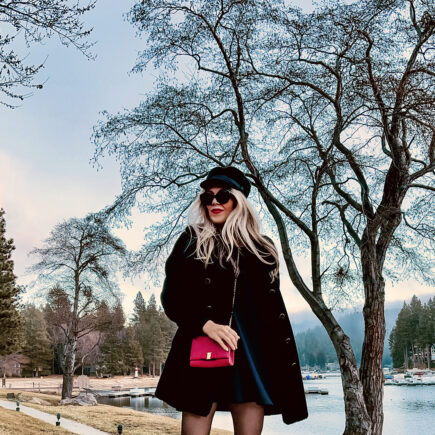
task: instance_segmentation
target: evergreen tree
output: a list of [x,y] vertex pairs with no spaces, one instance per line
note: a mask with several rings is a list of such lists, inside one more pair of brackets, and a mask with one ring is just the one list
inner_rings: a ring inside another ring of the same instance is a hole
[[412,332],[410,329],[410,321],[411,311],[409,306],[405,301],[402,308],[402,309],[399,313],[396,322],[396,324],[390,335],[390,350],[392,355],[394,368],[404,366],[405,368],[409,368],[410,345],[412,338]]
[[158,311],[157,306],[156,299],[154,293],[151,295],[147,305],[147,312],[152,316],[158,315],[157,314]]
[[300,362],[302,366],[306,365],[313,366],[317,365],[324,366],[328,362],[338,361],[337,360],[332,343],[327,339],[327,335],[324,329],[318,326],[312,329],[311,328],[305,331],[296,334],[295,339],[300,357]]
[[24,347],[22,352],[31,359],[31,367],[37,377],[39,374],[39,370],[47,371],[50,370],[53,364],[53,348],[48,333],[44,313],[33,305],[29,304],[22,310],[22,314],[25,325],[25,334],[26,344]]
[[145,301],[141,292],[139,291],[136,296],[134,300],[134,306],[132,320],[135,323],[140,323],[146,316],[146,312],[147,310]]
[[14,264],[11,258],[12,252],[15,248],[13,239],[6,239],[6,224],[4,216],[5,211],[0,208],[0,329],[1,333],[0,348],[0,355],[4,355],[18,351],[24,345],[23,328],[23,322],[19,312],[19,299],[21,288],[16,285],[16,277],[13,272]]
[[128,372],[133,371],[135,367],[142,368],[143,366],[143,353],[139,342],[136,338],[136,331],[134,327],[127,327],[124,332],[123,346],[124,364]]
[[[113,309],[104,313],[104,318],[111,317],[111,322],[104,328],[104,337],[102,345],[100,347],[101,356],[99,365],[104,372],[114,374],[125,374],[127,367],[124,353],[125,349],[124,328],[125,318],[122,305],[118,302]],[[107,304],[105,305],[104,310],[108,310]]]
[[317,365],[318,365],[320,369],[325,369],[326,361],[326,356],[324,352],[322,351],[320,351],[317,355]]
[[431,297],[427,304],[422,305],[421,301],[414,295],[409,305],[405,303],[398,315],[395,326],[392,331],[389,338],[390,350],[392,355],[394,367],[402,367],[409,368],[409,356],[412,359],[413,367],[426,365],[429,369],[431,365],[431,348],[435,341],[435,324],[434,301]]
[[161,373],[162,365],[168,354],[173,337],[177,328],[175,324],[167,318],[162,309],[157,304],[155,294],[151,295],[147,304],[139,291],[134,302],[134,313],[132,317],[132,325],[135,331],[135,338],[140,345],[142,353],[143,366],[147,368],[148,373],[155,375]]
[[427,368],[431,369],[431,348],[435,341],[435,319],[434,315],[435,305],[434,300],[431,299],[422,307],[418,326],[416,343],[421,351],[421,363],[426,364]]
[[122,374],[124,370],[124,364],[122,348],[122,343],[119,331],[111,331],[106,337],[103,343],[100,348],[101,354],[100,368],[104,373],[117,374]]
[[416,295],[413,295],[410,304],[410,308],[409,327],[410,335],[411,355],[413,363],[413,367],[415,367],[418,357],[419,352],[416,346],[418,339],[419,324],[422,314],[423,310],[421,302]]

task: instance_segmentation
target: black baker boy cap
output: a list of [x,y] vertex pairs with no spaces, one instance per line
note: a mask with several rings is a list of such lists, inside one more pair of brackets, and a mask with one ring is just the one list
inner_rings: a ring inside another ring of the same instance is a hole
[[251,189],[251,184],[247,177],[238,169],[234,167],[228,166],[230,167],[216,167],[210,170],[208,174],[206,179],[199,184],[205,189],[220,184],[234,188],[241,191],[247,198],[249,194]]

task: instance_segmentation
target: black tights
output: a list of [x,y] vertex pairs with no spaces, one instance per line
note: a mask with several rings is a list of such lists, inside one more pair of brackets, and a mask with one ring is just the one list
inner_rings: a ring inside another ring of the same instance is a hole
[[[254,402],[247,402],[245,403],[236,403],[230,404],[230,410],[233,419],[234,435],[260,435],[262,431],[264,418],[264,407]],[[208,435],[210,434],[213,417],[217,407],[217,402],[213,402],[210,412],[206,417],[183,411],[182,414],[182,424],[181,435]]]

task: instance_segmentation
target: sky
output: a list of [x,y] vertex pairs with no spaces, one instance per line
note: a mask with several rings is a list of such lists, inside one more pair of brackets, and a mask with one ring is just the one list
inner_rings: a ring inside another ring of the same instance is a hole
[[[25,270],[35,261],[27,254],[35,247],[39,247],[57,222],[74,217],[84,217],[87,213],[97,211],[110,204],[121,191],[119,166],[112,158],[102,160],[103,168],[98,170],[90,164],[94,149],[90,139],[93,127],[102,117],[100,112],[104,110],[113,113],[136,106],[146,94],[153,91],[155,73],[151,69],[142,75],[128,74],[135,62],[138,51],[144,48],[144,41],[135,36],[135,29],[122,17],[135,1],[99,0],[95,9],[86,15],[85,21],[93,30],[91,38],[96,44],[91,51],[96,55],[96,60],[89,60],[73,47],[65,47],[55,38],[46,41],[44,45],[27,48],[23,45],[15,47],[19,53],[28,54],[28,60],[37,63],[47,59],[37,81],[44,81],[44,88],[22,102],[21,106],[13,110],[0,106],[0,205],[6,212],[7,237],[14,239],[16,249],[13,255],[18,284],[27,284],[32,278]],[[141,289],[146,300],[153,292],[158,299],[161,289],[153,287],[141,276],[132,281],[120,279],[120,287],[124,295],[123,304],[127,314],[131,313],[135,295]],[[413,293],[418,295],[434,293],[433,289],[408,280],[393,286],[387,280],[385,297],[388,301],[409,300]],[[129,249],[138,249],[143,241],[142,227],[153,222],[153,217],[137,213],[133,214],[133,225],[130,230],[118,229],[113,231],[123,239]],[[294,288],[285,270],[281,270],[281,289],[289,314],[309,309],[308,305]],[[296,261],[306,282],[310,284],[309,260],[297,257]],[[29,293],[26,297],[30,300],[35,294]],[[269,234],[276,242],[278,237]]]

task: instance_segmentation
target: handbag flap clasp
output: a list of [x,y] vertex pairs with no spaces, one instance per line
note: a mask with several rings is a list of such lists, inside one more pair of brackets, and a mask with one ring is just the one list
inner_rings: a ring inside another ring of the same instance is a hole
[[212,352],[207,352],[207,354],[206,359],[209,360],[211,359]]

